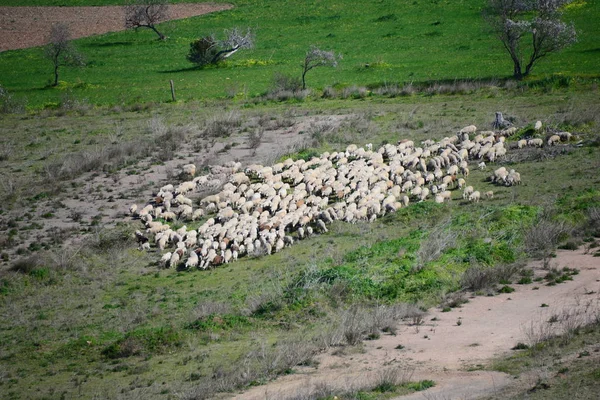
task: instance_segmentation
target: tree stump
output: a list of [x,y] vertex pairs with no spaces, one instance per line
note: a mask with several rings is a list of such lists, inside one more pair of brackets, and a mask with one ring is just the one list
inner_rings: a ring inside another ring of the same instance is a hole
[[502,112],[496,112],[495,120],[492,124],[493,129],[499,130],[504,129],[512,125],[511,123],[503,118]]

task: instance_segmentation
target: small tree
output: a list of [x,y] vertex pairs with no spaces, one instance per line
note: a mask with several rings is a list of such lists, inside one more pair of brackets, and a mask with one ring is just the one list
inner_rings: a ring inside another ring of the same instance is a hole
[[160,40],[165,40],[166,36],[156,28],[157,24],[164,21],[168,18],[169,7],[168,0],[132,0],[129,4],[125,6],[125,26],[127,29],[132,28],[147,28],[153,30],[158,36]]
[[313,45],[307,52],[303,63],[302,82],[302,89],[305,90],[306,88],[306,81],[305,77],[308,72],[313,69],[317,67],[328,66],[333,67],[337,67],[339,58],[340,60],[342,55],[337,55],[332,51],[328,51],[322,50]]
[[85,65],[82,57],[78,51],[73,47],[70,41],[71,38],[69,29],[67,25],[59,23],[52,26],[47,44],[44,50],[45,56],[47,58],[53,63],[54,71],[54,81],[52,86],[57,86],[59,78],[59,68],[62,66],[81,66]]
[[237,27],[231,30],[225,30],[225,40],[219,40],[213,35],[201,38],[195,41],[190,44],[190,50],[187,56],[187,60],[200,66],[212,64],[216,64],[231,56],[241,49],[249,49],[254,47],[254,36],[252,32],[249,28],[244,32],[240,31]]
[[[513,76],[519,80],[528,75],[537,61],[576,42],[576,33],[573,24],[567,24],[561,20],[562,13],[561,8],[573,0],[488,0],[487,7],[484,11],[484,17],[491,28],[509,54],[513,63]],[[527,39],[531,40],[530,45],[524,46],[523,42]],[[530,54],[525,55],[524,47],[528,48]]]

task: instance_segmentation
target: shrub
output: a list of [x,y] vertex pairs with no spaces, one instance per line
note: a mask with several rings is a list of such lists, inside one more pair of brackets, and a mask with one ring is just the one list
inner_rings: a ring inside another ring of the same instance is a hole
[[564,239],[571,229],[565,221],[554,221],[548,213],[544,213],[524,234],[524,241],[526,249],[528,253],[541,258],[543,263],[543,267],[547,269],[549,265],[550,258],[560,241]]
[[435,260],[441,256],[446,250],[455,246],[456,242],[456,232],[451,231],[449,228],[450,223],[446,222],[432,230],[428,235],[421,243],[421,245],[416,255],[415,271],[421,271],[427,263]]
[[111,359],[124,358],[145,353],[151,353],[160,352],[169,347],[177,347],[182,344],[180,335],[178,331],[171,327],[162,327],[158,328],[153,328],[139,329],[128,333],[122,338],[107,346],[102,350],[102,354],[106,357]]
[[507,285],[505,285],[497,291],[500,293],[511,293],[515,291],[515,289]]
[[214,38],[209,36],[207,36],[196,40],[190,43],[190,47],[189,52],[187,56],[187,60],[191,62],[200,66],[204,66],[212,63],[212,61],[218,53],[217,44]]
[[16,261],[9,267],[11,271],[20,273],[25,274],[31,274],[38,269],[43,262],[43,259],[38,255],[34,254],[26,258],[23,258]]
[[239,128],[242,124],[242,119],[240,113],[236,111],[230,111],[229,113],[217,115],[210,119],[207,123],[202,133],[203,137],[208,137],[221,138],[228,137],[234,133],[236,128]]

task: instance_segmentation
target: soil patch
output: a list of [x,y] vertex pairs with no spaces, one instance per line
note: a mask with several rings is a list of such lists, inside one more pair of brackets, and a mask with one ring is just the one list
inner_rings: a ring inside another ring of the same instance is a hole
[[[120,6],[103,6],[99,7],[0,7],[0,52],[8,50],[26,48],[46,44],[48,34],[52,25],[58,23],[64,23],[69,26],[73,38],[78,38],[124,30],[124,8]],[[169,7],[169,20],[181,19],[229,9],[233,5],[210,3],[195,3],[191,4],[176,4]]]
[[[268,398],[285,399],[304,392],[309,388],[324,383],[328,385],[367,380],[369,376],[376,377],[378,371],[391,367],[410,369],[413,381],[428,379],[436,382],[436,387],[401,398],[406,399],[450,398],[475,399],[487,395],[492,395],[516,383],[508,374],[481,369],[493,358],[509,353],[518,342],[529,342],[532,328],[539,326],[553,314],[589,306],[596,309],[600,306],[600,297],[590,294],[600,292],[600,262],[582,249],[575,251],[559,251],[552,264],[557,267],[577,268],[579,272],[573,280],[553,286],[546,286],[543,282],[524,285],[512,285],[516,292],[488,297],[480,296],[473,298],[466,304],[449,312],[434,309],[430,310],[425,323],[417,327],[410,325],[408,321],[400,324],[396,336],[386,335],[377,340],[364,342],[364,350],[358,353],[340,355],[335,349],[316,358],[318,362],[318,368],[300,367],[295,374],[282,377],[264,386],[256,387],[233,397],[239,400],[252,400]],[[539,262],[532,262],[530,266],[541,273]]]

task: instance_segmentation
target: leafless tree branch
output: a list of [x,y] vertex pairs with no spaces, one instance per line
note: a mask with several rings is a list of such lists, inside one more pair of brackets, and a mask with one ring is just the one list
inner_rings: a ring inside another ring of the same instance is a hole
[[160,40],[165,40],[166,36],[156,28],[157,24],[164,21],[168,18],[169,8],[168,0],[134,0],[125,6],[125,26],[127,29],[132,28],[147,28],[153,30],[158,36]]

